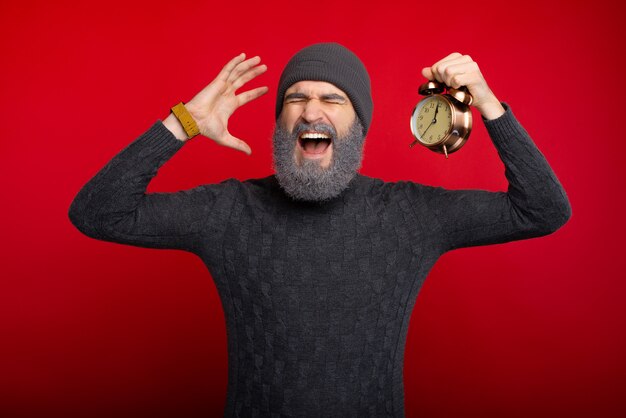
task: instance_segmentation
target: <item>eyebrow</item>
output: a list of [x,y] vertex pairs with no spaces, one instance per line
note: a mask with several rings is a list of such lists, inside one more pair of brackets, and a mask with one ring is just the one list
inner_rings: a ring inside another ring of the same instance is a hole
[[332,93],[330,94],[326,94],[321,96],[322,99],[325,100],[340,100],[344,101],[347,99],[344,96],[336,93]]
[[284,97],[284,100],[295,99],[305,99],[309,97],[302,93],[290,93]]
[[[342,95],[335,93],[330,93],[328,94],[324,94],[320,96],[321,101],[322,100],[335,100],[346,101],[346,97]],[[285,101],[291,99],[307,99],[310,97],[303,93],[291,93],[286,95],[284,99]]]

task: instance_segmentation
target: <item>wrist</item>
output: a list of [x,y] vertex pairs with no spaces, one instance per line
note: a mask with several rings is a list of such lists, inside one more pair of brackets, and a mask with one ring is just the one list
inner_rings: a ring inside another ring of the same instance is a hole
[[199,116],[195,105],[194,104],[193,99],[192,101],[185,103],[184,106],[188,113],[192,118],[196,124],[198,124],[199,118]]
[[497,119],[505,113],[505,110],[499,100],[494,97],[492,100],[476,106],[479,111],[484,119],[490,120]]
[[180,141],[185,142],[189,139],[182,125],[179,121],[174,114],[170,113],[167,118],[163,121],[163,125]]

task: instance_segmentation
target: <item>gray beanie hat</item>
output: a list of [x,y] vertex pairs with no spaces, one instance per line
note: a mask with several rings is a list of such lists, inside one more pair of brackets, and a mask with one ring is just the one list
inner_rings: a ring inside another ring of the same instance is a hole
[[281,74],[278,87],[276,105],[276,119],[278,119],[283,107],[284,94],[289,87],[297,82],[306,80],[330,82],[347,94],[367,134],[372,118],[373,108],[370,79],[365,67],[359,58],[352,52],[340,44],[334,43],[318,43],[302,49],[292,57]]

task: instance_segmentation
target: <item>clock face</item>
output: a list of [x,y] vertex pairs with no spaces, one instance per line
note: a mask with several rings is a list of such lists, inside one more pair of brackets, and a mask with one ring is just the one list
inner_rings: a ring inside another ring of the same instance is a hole
[[452,124],[452,113],[450,104],[446,99],[439,95],[432,95],[419,102],[412,116],[411,125],[414,135],[423,143],[427,145],[435,144],[443,140],[449,132]]

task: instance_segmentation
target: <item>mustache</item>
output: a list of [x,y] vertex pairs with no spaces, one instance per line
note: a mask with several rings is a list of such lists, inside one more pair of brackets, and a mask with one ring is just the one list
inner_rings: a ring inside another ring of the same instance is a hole
[[313,124],[301,122],[296,125],[293,130],[293,135],[296,139],[304,132],[313,132],[326,134],[330,136],[333,140],[337,138],[337,133],[334,127],[331,125],[323,123],[317,123]]

